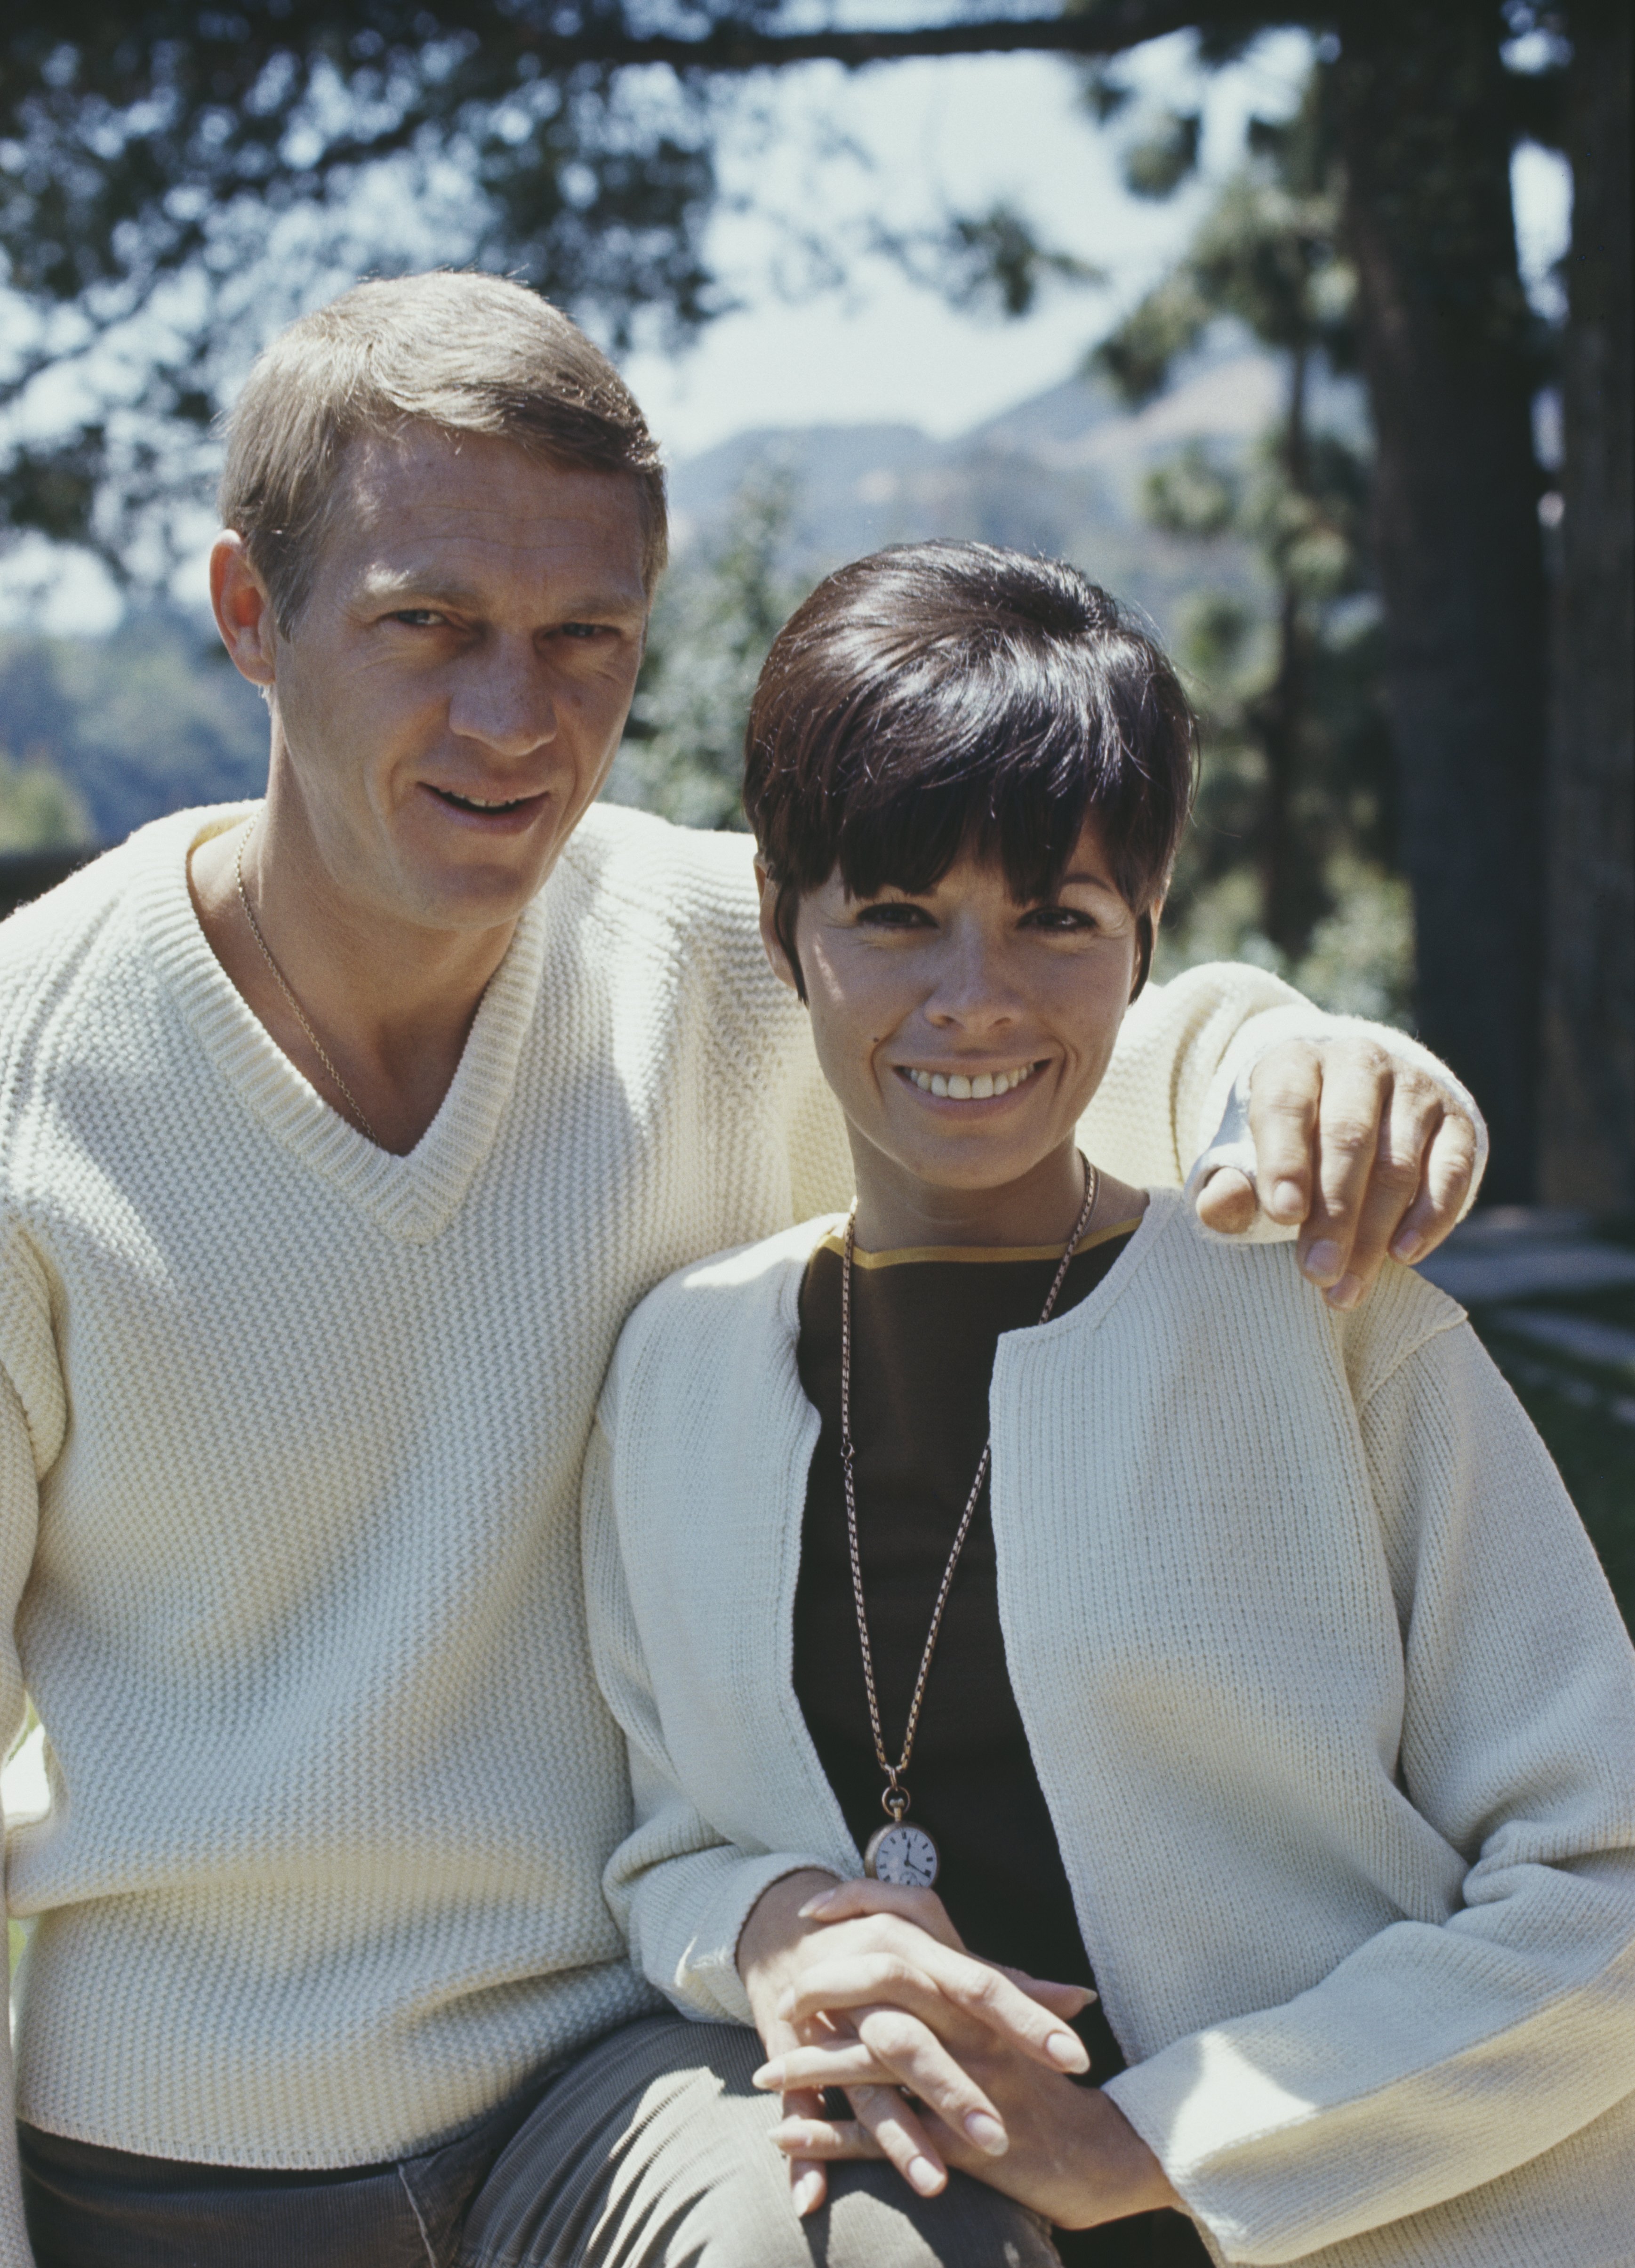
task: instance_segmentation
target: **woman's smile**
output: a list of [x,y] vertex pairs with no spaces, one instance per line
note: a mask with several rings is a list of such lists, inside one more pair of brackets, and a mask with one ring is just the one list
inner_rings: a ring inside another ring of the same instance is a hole
[[997,1069],[964,1067],[951,1069],[901,1064],[895,1066],[898,1075],[924,1095],[962,1102],[998,1100],[1020,1087],[1039,1067],[1039,1062],[1032,1060]]

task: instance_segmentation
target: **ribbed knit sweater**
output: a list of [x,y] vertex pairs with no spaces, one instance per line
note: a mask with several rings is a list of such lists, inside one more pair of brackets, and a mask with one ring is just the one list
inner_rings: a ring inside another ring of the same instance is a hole
[[[697,835],[615,809],[591,814],[516,930],[437,1120],[409,1156],[384,1153],[328,1108],[255,1020],[205,942],[186,882],[190,848],[242,812],[183,814],[145,829],[0,929],[0,1718],[10,1739],[31,1695],[44,1725],[51,1810],[8,1834],[8,1906],[32,1925],[18,1984],[16,2106],[35,2125],[125,2151],[252,2167],[340,2166],[398,2156],[475,2120],[532,2068],[654,2003],[630,1965],[600,1877],[631,1820],[623,1739],[597,1692],[587,1653],[577,1530],[580,1467],[606,1364],[630,1307],[681,1263],[845,1199],[850,1167],[799,1010],[765,968],[745,838]],[[1215,968],[1153,990],[1129,1018],[1091,1136],[1114,1171],[1173,1183],[1216,1122],[1238,1071],[1278,1036],[1324,1020],[1260,972]],[[9,2117],[0,2099],[0,2264],[26,2264]]]
[[[1359,1310],[1337,1315],[1304,1283],[1286,1247],[1231,1248],[1204,1236],[1182,1198],[1161,1191],[1108,1277],[1065,1317],[1000,1336],[991,1388],[991,1516],[1006,1664],[1108,2019],[1131,2065],[1107,2089],[1157,2155],[1219,2259],[1323,2268],[1628,2268],[1635,2260],[1635,1657],[1590,1545],[1539,1440],[1453,1302],[1395,1265]],[[821,1427],[797,1370],[798,1295],[822,1221],[683,1272],[645,1301],[621,1339],[586,1470],[584,1546],[593,1646],[604,1689],[629,1737],[637,1824],[608,1869],[608,1890],[646,1976],[697,2015],[750,2020],[734,1955],[744,1918],[769,1881],[805,1865],[855,1876],[862,1863],[795,1697],[793,1616],[809,1465]]]

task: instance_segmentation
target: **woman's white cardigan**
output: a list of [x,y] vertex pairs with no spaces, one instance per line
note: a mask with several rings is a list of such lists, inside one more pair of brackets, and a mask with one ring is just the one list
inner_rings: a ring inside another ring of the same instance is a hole
[[[1057,1322],[1001,1338],[992,1382],[992,1513],[1007,1664],[1108,2015],[1131,2065],[1108,2090],[1158,2155],[1219,2257],[1249,2263],[1317,2259],[1327,2268],[1627,2268],[1635,2259],[1635,1660],[1595,1559],[1546,1453],[1454,1303],[1396,1266],[1356,1314],[1337,1316],[1300,1278],[1289,1245],[1236,1248],[1206,1238],[1178,1194],[1156,1194],[1130,1247],[1090,1297]],[[606,1891],[645,1974],[689,2014],[748,2021],[733,1952],[743,1918],[767,1882],[804,1863],[855,1874],[861,1864],[792,1693],[792,1614],[806,1473],[820,1424],[796,1372],[797,1292],[823,1221],[681,1272],[641,1305],[619,1343],[586,1471],[585,1551],[593,1646],[606,1694],[629,1739],[635,1826],[607,1869]]]

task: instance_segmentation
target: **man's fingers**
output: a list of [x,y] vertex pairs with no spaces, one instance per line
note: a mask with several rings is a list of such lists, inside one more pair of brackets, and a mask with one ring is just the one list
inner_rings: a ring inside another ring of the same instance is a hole
[[1394,1257],[1407,1263],[1418,1262],[1438,1246],[1458,1222],[1475,1174],[1477,1152],[1476,1129],[1462,1114],[1447,1113],[1437,1126],[1424,1157],[1418,1193],[1389,1246]]
[[1312,1203],[1297,1242],[1300,1264],[1310,1280],[1337,1293],[1336,1305],[1351,1305],[1360,1290],[1348,1273],[1364,1198],[1374,1169],[1382,1123],[1389,1108],[1394,1068],[1389,1058],[1370,1042],[1332,1042],[1324,1059],[1316,1138],[1316,1156]]
[[1388,1107],[1381,1123],[1344,1276],[1325,1294],[1332,1306],[1351,1307],[1371,1289],[1420,1185],[1423,1159],[1431,1147],[1444,1112],[1442,1096],[1431,1081],[1410,1072],[1394,1080]]
[[1250,1076],[1248,1118],[1256,1152],[1256,1180],[1261,1204],[1270,1218],[1288,1226],[1306,1218],[1313,1196],[1312,1149],[1324,1086],[1323,1060],[1315,1048],[1304,1042],[1289,1042],[1272,1049],[1256,1065]]
[[1256,1187],[1244,1174],[1228,1167],[1214,1170],[1203,1183],[1194,1204],[1200,1222],[1217,1233],[1237,1234],[1251,1226],[1258,1209]]

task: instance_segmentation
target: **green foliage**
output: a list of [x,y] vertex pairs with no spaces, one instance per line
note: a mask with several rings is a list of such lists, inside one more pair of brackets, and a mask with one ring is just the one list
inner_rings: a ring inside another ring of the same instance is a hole
[[[621,0],[544,11],[527,0],[151,0],[136,12],[88,0],[17,0],[0,26],[0,275],[9,303],[0,366],[0,410],[21,398],[42,372],[73,366],[66,396],[93,404],[70,430],[0,449],[0,524],[93,547],[119,572],[147,549],[169,549],[166,512],[175,495],[203,485],[201,442],[247,356],[282,320],[372,269],[470,261],[520,276],[624,342],[639,312],[674,336],[696,328],[717,305],[702,235],[715,202],[712,96],[703,81],[622,74],[589,58],[597,32],[622,26]],[[552,38],[566,43],[557,70],[541,68]]]
[[1123,174],[1126,185],[1137,196],[1163,200],[1197,170],[1202,130],[1202,114],[1195,111],[1183,114],[1167,112],[1124,152]]
[[[188,806],[259,795],[265,784],[268,744],[267,713],[254,691],[238,676],[215,639],[173,615],[150,610],[134,614],[109,637],[94,640],[0,635],[0,739],[18,753],[20,776],[30,784],[41,776],[64,784],[75,830],[54,840],[115,843],[147,820]],[[49,805],[31,784],[36,814]]]
[[0,854],[79,847],[93,841],[88,814],[73,786],[47,761],[19,763],[0,751]]
[[774,471],[754,477],[742,491],[720,540],[678,561],[658,596],[631,716],[607,791],[613,800],[638,805],[682,824],[711,828],[743,826],[740,807],[744,734],[755,683],[773,637],[815,578],[796,579],[782,565],[794,505],[793,481],[787,473]]
[[1145,484],[1145,508],[1153,525],[1197,544],[1205,560],[1232,538],[1254,547],[1274,597],[1269,622],[1226,590],[1205,590],[1186,612],[1179,647],[1203,702],[1206,751],[1197,822],[1175,874],[1167,958],[1174,962],[1246,954],[1285,972],[1329,1005],[1402,1020],[1409,1012],[1413,940],[1406,891],[1395,874],[1395,800],[1381,688],[1383,659],[1366,538],[1370,468],[1357,441],[1314,423],[1312,385],[1351,364],[1353,278],[1339,247],[1340,188],[1321,68],[1292,120],[1252,122],[1248,162],[1224,187],[1179,265],[1134,311],[1094,359],[1132,400],[1149,397],[1216,323],[1233,320],[1284,357],[1288,394],[1283,419],[1247,466],[1196,441],[1154,470]]

